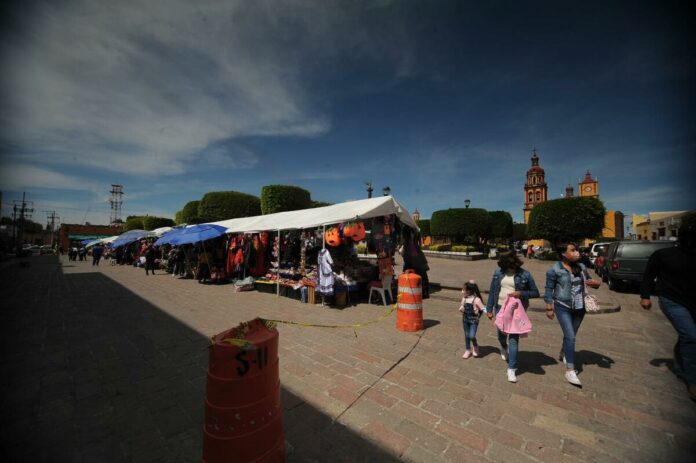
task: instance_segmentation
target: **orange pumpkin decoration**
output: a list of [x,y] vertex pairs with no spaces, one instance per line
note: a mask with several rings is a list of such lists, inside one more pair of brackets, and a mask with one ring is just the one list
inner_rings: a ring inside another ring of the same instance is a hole
[[350,228],[350,232],[346,234],[348,234],[354,242],[358,242],[364,240],[366,236],[366,232],[364,224],[362,221],[354,223]]
[[341,245],[341,240],[339,230],[337,227],[333,227],[325,232],[325,240],[328,245],[335,247]]

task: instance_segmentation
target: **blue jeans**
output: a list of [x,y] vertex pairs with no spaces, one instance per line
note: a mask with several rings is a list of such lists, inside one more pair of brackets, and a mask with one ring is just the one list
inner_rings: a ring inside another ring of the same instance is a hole
[[687,308],[664,297],[659,297],[660,308],[669,320],[679,336],[674,349],[674,369],[676,374],[681,377],[689,384],[696,384],[696,322]]
[[472,343],[475,347],[479,346],[476,338],[476,334],[478,326],[478,319],[474,317],[470,317],[465,315],[462,318],[464,333],[466,350],[470,350]]
[[[496,329],[499,342],[503,350],[507,349],[508,369],[516,369],[519,341],[519,334],[506,334],[498,329]],[[495,316],[500,311],[501,306],[496,303],[495,310]]]
[[575,369],[574,361],[575,347],[575,341],[578,330],[586,313],[585,309],[570,309],[554,302],[554,310],[563,333],[563,337],[562,352],[566,360],[566,365],[568,369]]

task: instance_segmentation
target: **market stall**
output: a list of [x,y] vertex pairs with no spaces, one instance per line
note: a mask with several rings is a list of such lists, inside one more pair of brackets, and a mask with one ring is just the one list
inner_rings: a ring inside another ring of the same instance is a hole
[[[390,196],[343,203],[324,207],[227,220],[211,224],[227,228],[227,272],[235,278],[253,275],[255,289],[296,298],[309,302],[317,299],[316,295],[333,297],[336,305],[344,305],[350,298],[352,293],[369,290],[370,285],[389,284],[393,281],[393,256],[398,245],[414,238],[418,231],[417,225],[406,209]],[[356,248],[357,243],[362,243],[377,254],[378,265],[358,258]]]

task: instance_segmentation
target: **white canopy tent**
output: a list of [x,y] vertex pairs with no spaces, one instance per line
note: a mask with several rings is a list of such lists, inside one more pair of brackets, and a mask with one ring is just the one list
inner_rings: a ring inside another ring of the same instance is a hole
[[152,230],[152,232],[156,237],[160,237],[162,236],[173,229],[173,227],[162,227]]
[[84,246],[87,248],[91,247],[99,243],[103,244],[107,244],[111,243],[117,239],[119,235],[115,235],[107,238],[94,240],[86,245]]
[[401,222],[416,230],[420,230],[407,209],[391,196],[383,196],[375,198],[353,201],[323,207],[270,214],[266,215],[225,220],[211,223],[226,227],[228,233],[256,232],[270,230],[287,230],[311,228],[346,222],[359,219],[364,219],[393,214],[397,216]]

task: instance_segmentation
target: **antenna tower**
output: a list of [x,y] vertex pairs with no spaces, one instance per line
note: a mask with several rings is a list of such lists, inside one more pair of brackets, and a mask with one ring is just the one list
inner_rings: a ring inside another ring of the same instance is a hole
[[109,201],[111,210],[110,221],[111,225],[117,224],[121,222],[121,215],[123,191],[123,185],[112,184],[110,192],[111,193],[111,197]]

